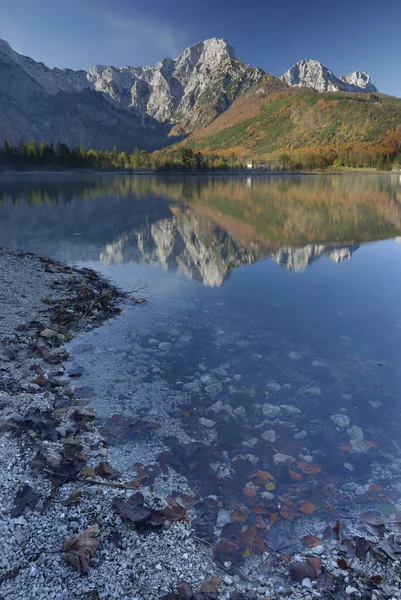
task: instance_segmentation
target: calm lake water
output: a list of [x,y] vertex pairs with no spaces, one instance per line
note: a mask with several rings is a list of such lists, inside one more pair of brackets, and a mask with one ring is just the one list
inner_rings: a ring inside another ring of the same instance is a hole
[[265,521],[314,519],[313,533],[318,534],[339,515],[356,519],[361,511],[374,510],[390,514],[400,508],[401,477],[400,404],[401,308],[401,184],[399,176],[315,176],[227,177],[48,177],[22,177],[0,183],[0,245],[46,254],[54,258],[98,270],[122,288],[150,300],[147,305],[126,304],[121,315],[71,343],[70,371],[83,370],[82,378],[74,380],[78,394],[94,406],[109,442],[112,461],[126,476],[180,498],[192,509],[198,533],[214,542],[222,536],[238,540],[245,523],[262,528]]

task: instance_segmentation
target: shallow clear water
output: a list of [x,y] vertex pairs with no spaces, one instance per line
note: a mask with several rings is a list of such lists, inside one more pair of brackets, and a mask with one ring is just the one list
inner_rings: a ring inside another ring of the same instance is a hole
[[[213,540],[217,517],[204,498],[215,495],[222,512],[245,504],[248,524],[258,519],[300,518],[304,500],[313,502],[315,516],[330,522],[340,514],[370,509],[398,510],[401,485],[400,423],[401,243],[401,183],[398,176],[320,176],[256,178],[53,177],[46,180],[22,176],[17,180],[3,181],[0,190],[0,245],[37,252],[100,271],[118,285],[150,300],[148,305],[127,304],[120,316],[71,343],[71,368],[84,367],[84,373],[75,387],[92,389],[88,400],[95,408],[111,446],[111,459],[126,476],[136,478],[140,462],[148,475],[143,481],[169,493],[187,494],[186,502],[197,501],[198,531]],[[274,481],[260,475],[255,480],[255,470],[269,471]],[[244,486],[255,487],[256,494],[249,498]]]

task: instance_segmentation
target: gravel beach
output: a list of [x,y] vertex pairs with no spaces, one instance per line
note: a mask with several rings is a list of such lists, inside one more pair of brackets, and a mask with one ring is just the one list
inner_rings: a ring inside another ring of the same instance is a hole
[[[371,532],[345,524],[348,543],[342,550],[345,564],[341,562],[336,531],[311,539],[307,549],[294,543],[292,539],[312,538],[311,531],[327,531],[326,523],[312,516],[306,529],[303,521],[284,522],[275,539],[270,536],[270,553],[249,557],[244,565],[237,569],[228,559],[216,565],[211,545],[195,535],[191,525],[191,508],[178,505],[172,498],[158,496],[138,480],[125,482],[108,462],[108,447],[96,425],[94,412],[74,395],[74,378],[68,376],[64,363],[69,356],[64,346],[75,334],[90,331],[124,309],[124,302],[133,302],[90,269],[76,269],[46,258],[0,248],[0,478],[0,599],[21,600],[94,600],[98,599],[135,600],[188,600],[335,599],[394,600],[401,597],[398,534],[398,522],[371,524]],[[363,563],[359,560],[361,553],[366,558],[368,542],[374,550]],[[335,415],[339,427],[348,426],[342,415]],[[204,417],[201,424],[207,429],[215,422]],[[227,524],[231,517],[220,510],[220,519]],[[375,530],[376,525],[387,530],[385,537]],[[292,560],[292,579],[287,567]],[[365,545],[355,540],[366,538]],[[83,537],[78,535],[94,527]]]

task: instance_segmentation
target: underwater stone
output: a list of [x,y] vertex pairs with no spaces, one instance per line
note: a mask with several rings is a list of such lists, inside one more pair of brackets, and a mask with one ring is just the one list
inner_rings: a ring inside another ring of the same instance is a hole
[[350,423],[350,420],[348,416],[340,414],[335,414],[337,415],[332,415],[330,418],[338,427],[343,428],[349,427]]
[[277,417],[281,410],[282,409],[278,406],[272,405],[267,403],[262,405],[262,409],[263,415],[268,417],[273,418]]

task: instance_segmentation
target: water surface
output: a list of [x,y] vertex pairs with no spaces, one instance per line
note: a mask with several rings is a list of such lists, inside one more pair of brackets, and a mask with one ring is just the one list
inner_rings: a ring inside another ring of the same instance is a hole
[[42,253],[75,264],[94,267],[123,288],[149,299],[149,305],[127,305],[119,318],[71,343],[71,369],[85,368],[76,388],[95,407],[111,449],[111,458],[125,475],[179,497],[192,508],[198,532],[212,540],[240,534],[237,525],[221,530],[221,526],[238,522],[238,506],[245,516],[242,527],[284,520],[313,519],[301,510],[305,500],[314,504],[315,531],[341,514],[356,518],[361,511],[378,510],[390,514],[400,508],[400,357],[401,311],[401,188],[399,176],[322,176],[222,177],[61,177],[2,180],[0,191],[0,245]]

